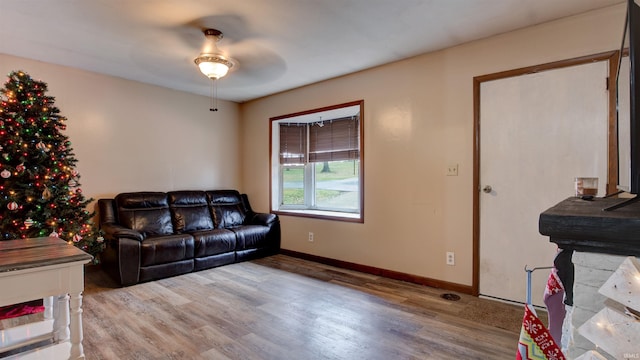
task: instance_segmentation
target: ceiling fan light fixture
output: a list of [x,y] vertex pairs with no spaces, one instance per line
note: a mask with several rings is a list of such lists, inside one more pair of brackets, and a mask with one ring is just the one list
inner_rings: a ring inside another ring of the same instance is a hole
[[203,31],[205,36],[210,43],[203,53],[194,59],[195,64],[197,65],[202,73],[209,78],[213,80],[223,78],[234,65],[234,61],[231,59],[223,55],[216,47],[216,43],[222,39],[223,35],[219,30],[213,29],[204,29]]
[[228,72],[233,66],[233,62],[230,61],[224,57],[219,55],[202,54],[193,61],[197,64],[200,70],[203,74],[211,79],[219,79],[225,76]]

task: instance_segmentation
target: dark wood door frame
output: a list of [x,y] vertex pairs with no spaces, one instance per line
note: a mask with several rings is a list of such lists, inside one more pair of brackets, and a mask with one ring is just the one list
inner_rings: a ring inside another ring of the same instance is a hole
[[[483,82],[536,73],[544,71],[602,61],[609,61],[609,75],[607,81],[607,89],[615,89],[617,67],[620,51],[610,51],[592,55],[554,62],[511,70],[479,76],[473,78],[473,110],[474,114],[473,159],[473,268],[472,291],[475,296],[479,296],[480,270],[480,215],[479,211],[480,193],[480,92],[480,87]],[[617,151],[616,96],[614,91],[609,91],[608,130],[608,166],[607,193],[614,193],[618,176]]]

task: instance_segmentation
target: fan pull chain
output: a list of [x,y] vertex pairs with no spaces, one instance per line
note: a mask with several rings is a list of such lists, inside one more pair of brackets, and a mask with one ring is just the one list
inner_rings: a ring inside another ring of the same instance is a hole
[[211,97],[210,102],[210,111],[218,111],[217,102],[217,84],[216,80],[212,78],[211,80],[211,84],[210,97]]

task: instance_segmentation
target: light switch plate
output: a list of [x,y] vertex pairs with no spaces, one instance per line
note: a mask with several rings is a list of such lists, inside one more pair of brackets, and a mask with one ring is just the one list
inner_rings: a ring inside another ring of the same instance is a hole
[[458,164],[449,164],[447,168],[447,176],[458,176]]

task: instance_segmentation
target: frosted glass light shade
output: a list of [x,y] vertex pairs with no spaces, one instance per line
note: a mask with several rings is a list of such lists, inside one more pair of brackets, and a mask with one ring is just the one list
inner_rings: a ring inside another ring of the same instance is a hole
[[218,79],[224,77],[233,66],[233,63],[229,60],[219,55],[212,55],[202,54],[193,61],[198,65],[201,72],[206,76],[212,79]]

